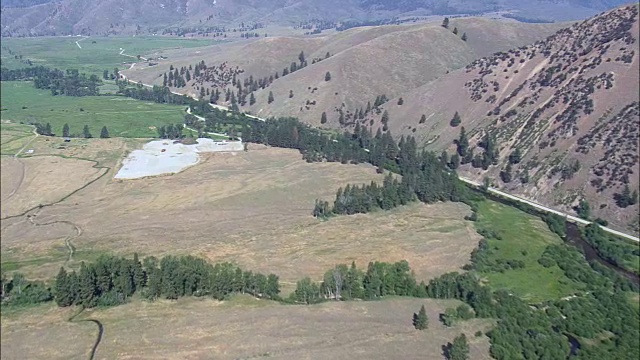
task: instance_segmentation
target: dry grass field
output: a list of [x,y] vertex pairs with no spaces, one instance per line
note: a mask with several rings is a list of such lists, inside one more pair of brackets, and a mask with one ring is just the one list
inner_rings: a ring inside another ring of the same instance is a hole
[[[104,335],[96,353],[96,359],[250,359],[258,358],[289,359],[390,359],[442,359],[442,346],[461,333],[466,334],[470,344],[470,358],[476,360],[489,359],[488,352],[489,342],[486,336],[474,337],[476,331],[487,331],[492,322],[484,320],[470,320],[446,329],[437,319],[446,308],[458,305],[457,301],[440,301],[428,299],[390,299],[374,302],[335,302],[309,306],[280,305],[276,303],[241,297],[236,297],[230,301],[220,302],[208,299],[186,298],[174,302],[162,301],[151,303],[139,301],[114,308],[96,310],[81,315],[79,319],[88,318],[100,320],[104,327]],[[97,332],[95,325],[87,322],[71,323],[66,321],[73,311],[47,306],[41,306],[24,313],[2,317],[2,329],[3,359],[83,359],[89,353]],[[412,315],[423,303],[426,307],[429,319],[429,328],[424,332],[415,330],[411,323]]]
[[[137,251],[140,255],[193,254],[206,257],[213,261],[231,261],[250,269],[279,274],[286,290],[304,275],[320,280],[325,270],[336,264],[354,261],[362,268],[370,261],[389,261],[408,260],[420,281],[457,269],[466,263],[479,238],[471,224],[462,219],[469,211],[465,205],[450,203],[433,205],[415,204],[384,213],[339,217],[324,221],[312,218],[311,213],[315,198],[332,200],[338,187],[351,183],[365,183],[383,180],[370,165],[343,165],[336,163],[307,164],[297,151],[250,145],[248,152],[207,154],[199,164],[175,175],[133,180],[113,180],[122,155],[139,145],[133,141],[92,139],[72,142],[59,150],[60,140],[38,137],[31,146],[39,156],[21,158],[27,169],[26,179],[39,173],[46,183],[37,186],[26,181],[3,206],[3,213],[16,214],[33,204],[45,204],[63,197],[83,186],[79,178],[93,182],[55,205],[35,209],[26,215],[2,220],[2,269],[18,269],[30,277],[47,279],[54,277],[58,268],[68,260],[65,239],[69,239],[76,252],[69,265],[76,268],[81,260],[90,260],[102,252],[130,255]],[[80,156],[84,159],[95,159],[103,169],[95,169],[90,162],[73,158]],[[38,189],[60,189],[46,195]],[[98,178],[103,171],[109,171],[105,176]],[[13,191],[8,185],[3,191]]]
[[[104,253],[131,255],[195,254],[216,261],[232,261],[248,269],[279,274],[284,296],[293,290],[296,281],[307,275],[319,281],[325,271],[336,264],[354,261],[363,269],[369,261],[408,261],[421,281],[464,266],[479,239],[471,223],[462,219],[470,210],[462,204],[414,204],[387,212],[335,217],[325,222],[310,216],[316,198],[332,200],[338,187],[349,184],[383,180],[370,165],[343,165],[336,163],[305,163],[297,151],[250,144],[248,152],[204,154],[199,164],[174,175],[132,180],[112,179],[126,153],[142,145],[139,139],[75,139],[70,143],[40,135],[29,146],[34,155],[2,158],[2,199],[13,193],[8,201],[3,201],[2,240],[0,246],[2,271],[19,271],[31,279],[52,280],[61,265],[77,269],[81,261],[90,261]],[[488,338],[472,336],[478,330],[486,331],[491,323],[473,320],[448,329],[438,323],[438,314],[456,302],[393,298],[377,302],[345,302],[306,306],[288,306],[242,296],[223,302],[196,298],[151,303],[135,298],[127,305],[83,313],[78,319],[98,319],[105,328],[95,359],[175,359],[326,358],[365,359],[441,357],[441,347],[461,332],[469,335],[473,359],[488,359]],[[61,309],[52,304],[24,309],[2,309],[2,359],[86,359],[98,331],[94,323],[66,321],[77,309]],[[431,324],[427,332],[414,331],[410,319],[423,303],[427,306]],[[22,216],[6,217],[4,213],[17,214],[33,204],[44,204]],[[24,180],[15,167],[24,165]],[[75,248],[69,259],[69,247]]]

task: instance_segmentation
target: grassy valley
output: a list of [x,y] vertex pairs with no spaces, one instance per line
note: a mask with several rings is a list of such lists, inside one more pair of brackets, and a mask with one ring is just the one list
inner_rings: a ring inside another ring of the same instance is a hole
[[[617,239],[603,223],[623,230],[637,208],[638,108],[632,91],[637,89],[638,6],[622,7],[578,24],[526,23],[470,17],[417,19],[368,27],[373,6],[378,19],[408,11],[419,2],[356,1],[319,3],[303,0],[282,8],[278,2],[260,4],[251,11],[248,3],[217,0],[215,15],[202,1],[122,4],[122,13],[145,10],[141,26],[115,15],[96,20],[90,1],[79,5],[77,13],[67,1],[3,2],[2,20],[12,19],[5,32],[81,31],[89,37],[13,38],[2,44],[0,198],[0,321],[3,358],[28,359],[71,358],[206,358],[235,359],[276,358],[570,360],[639,358],[640,352],[639,243]],[[325,18],[329,4],[344,21],[310,20],[296,24],[294,36],[280,21],[287,14],[313,13]],[[510,197],[511,192],[595,221],[582,225]],[[96,29],[103,34],[144,33],[157,30],[202,36],[201,40],[162,36],[96,36]],[[538,14],[565,6],[582,11],[606,5],[574,1],[540,6]],[[30,25],[30,18],[56,8],[41,25]],[[225,31],[212,26],[224,16]],[[261,35],[276,23],[280,32]],[[122,177],[122,169],[141,176]],[[263,18],[267,27],[249,21]],[[424,2],[422,11],[436,11]]]

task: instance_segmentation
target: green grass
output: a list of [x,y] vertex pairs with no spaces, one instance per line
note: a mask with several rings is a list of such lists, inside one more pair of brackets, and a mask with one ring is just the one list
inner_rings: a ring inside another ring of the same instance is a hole
[[106,126],[111,137],[149,138],[157,136],[157,131],[151,127],[157,127],[172,124],[182,124],[185,112],[183,106],[158,104],[117,96],[74,97],[62,96],[52,96],[49,91],[34,88],[31,82],[1,82],[0,87],[3,110],[0,114],[2,120],[10,120],[14,123],[22,122],[26,124],[35,122],[50,123],[55,134],[61,137],[63,125],[68,124],[72,135],[81,136],[84,125],[89,125],[91,134],[95,137],[99,137],[102,126]]
[[[40,65],[62,69],[77,69],[81,72],[100,74],[107,68],[111,73],[115,67],[122,69],[129,67],[122,62],[130,63],[139,61],[135,58],[119,55],[121,47],[125,50],[124,54],[135,56],[140,55],[144,56],[163,49],[200,47],[214,44],[220,42],[216,40],[200,39],[189,39],[153,36],[144,37],[90,37],[83,40],[79,37],[48,37],[26,38],[7,38],[2,40],[2,46],[11,50],[17,55],[23,55],[23,60],[30,59],[34,65]],[[10,68],[28,67],[3,49],[2,56],[2,66]],[[75,44],[77,40],[82,48],[80,48]],[[162,62],[170,62],[172,59],[167,59]]]
[[550,231],[540,219],[517,209],[491,201],[478,202],[478,220],[475,227],[490,229],[500,234],[503,240],[487,239],[492,252],[491,259],[509,259],[522,260],[525,264],[525,268],[508,270],[504,272],[480,273],[487,279],[490,286],[496,289],[504,289],[519,296],[528,301],[535,302],[551,299],[558,299],[571,294],[579,290],[579,286],[565,276],[563,272],[557,265],[549,268],[545,268],[537,262],[548,245],[562,243],[562,239]]

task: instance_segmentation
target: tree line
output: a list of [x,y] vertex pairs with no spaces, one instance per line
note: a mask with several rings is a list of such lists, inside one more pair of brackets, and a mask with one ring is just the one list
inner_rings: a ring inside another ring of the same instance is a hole
[[147,257],[141,262],[135,253],[132,259],[114,256],[101,256],[93,263],[81,263],[79,271],[67,271],[62,267],[55,279],[53,288],[40,281],[28,281],[21,273],[14,273],[10,280],[3,273],[1,281],[1,294],[2,303],[16,305],[33,304],[55,300],[60,307],[75,305],[87,307],[119,305],[127,301],[132,295],[137,294],[148,299],[175,299],[186,296],[209,296],[219,300],[235,293],[249,294],[259,298],[279,300],[280,285],[278,276],[272,274],[266,275],[255,272],[243,270],[237,266],[229,263],[210,264],[206,260],[190,256],[166,256],[160,259],[153,257]]
[[295,291],[290,294],[288,301],[294,303],[311,304],[331,300],[350,300],[355,299],[372,300],[387,296],[403,296],[426,297],[425,286],[424,282],[417,284],[415,277],[407,261],[403,260],[395,263],[375,262],[369,262],[366,272],[358,269],[354,261],[350,267],[343,263],[325,272],[322,282],[317,283],[306,277],[297,282]]
[[[91,138],[93,137],[91,133],[88,125],[84,125],[82,135],[75,134],[71,134],[69,124],[65,123],[62,129],[62,137],[76,137]],[[36,127],[36,132],[41,135],[48,136],[53,136],[57,135],[53,131],[51,124],[49,123],[44,124],[35,122],[37,123],[30,123]],[[100,133],[100,138],[110,138],[109,132],[106,126],[103,126]]]
[[35,87],[39,89],[49,89],[53,95],[80,96],[94,96],[99,95],[99,91],[98,87],[103,83],[96,75],[88,75],[81,73],[76,69],[70,69],[63,71],[56,69],[52,69],[42,66],[31,67],[11,70],[4,68],[0,68],[0,79],[3,81],[9,81],[32,80]]

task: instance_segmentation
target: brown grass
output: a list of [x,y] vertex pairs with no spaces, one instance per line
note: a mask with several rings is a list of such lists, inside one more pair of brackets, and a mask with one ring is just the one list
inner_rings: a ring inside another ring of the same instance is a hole
[[[207,299],[182,299],[176,302],[162,301],[151,303],[138,301],[111,309],[93,311],[80,317],[98,319],[105,327],[104,337],[95,355],[100,359],[211,359],[249,359],[263,357],[282,359],[315,359],[338,358],[342,359],[441,358],[441,347],[463,331],[469,339],[472,359],[488,359],[488,338],[473,336],[476,330],[486,331],[491,322],[477,320],[461,323],[449,329],[438,322],[438,314],[458,302],[420,299],[391,299],[375,302],[351,302],[327,303],[311,306],[287,306],[264,301],[252,300],[240,297],[228,302],[219,302]],[[73,324],[66,322],[68,311],[47,307],[36,311],[2,318],[3,358],[70,358],[81,357],[89,351],[96,332],[95,325],[85,323]],[[427,331],[416,331],[411,324],[412,313],[417,312],[422,303],[427,309],[430,324]]]
[[[370,165],[343,165],[336,163],[307,164],[297,151],[252,145],[248,152],[209,155],[198,165],[172,176],[123,181],[113,179],[114,169],[107,175],[59,204],[33,212],[31,220],[18,218],[2,221],[2,253],[8,257],[5,261],[22,262],[20,271],[39,278],[54,277],[56,268],[64,263],[64,237],[75,236],[74,224],[81,229],[81,235],[71,241],[77,250],[76,263],[102,252],[129,255],[136,251],[142,255],[191,254],[205,256],[213,261],[231,261],[251,269],[278,274],[285,283],[291,284],[305,275],[319,280],[326,270],[336,264],[354,261],[362,268],[370,261],[391,261],[408,260],[420,280],[458,269],[468,261],[470,253],[479,239],[469,224],[462,219],[469,209],[461,204],[412,205],[387,212],[333,218],[325,222],[311,217],[314,200],[318,198],[331,201],[338,187],[351,183],[366,183],[383,178]],[[47,177],[50,187],[61,186],[70,180],[64,171]],[[15,194],[31,204],[41,196],[35,187],[31,193],[22,188]],[[95,139],[90,147],[95,156],[109,144]],[[57,259],[45,265],[39,262],[27,264],[25,260],[52,256]],[[66,160],[80,169],[85,169],[82,160]],[[116,147],[111,154],[101,154],[106,159],[121,151]],[[46,226],[34,226],[54,221],[70,221]],[[115,166],[117,160],[104,160],[104,165]],[[37,144],[43,153],[46,145]]]
[[[86,183],[100,174],[101,170],[93,167],[94,163],[88,161],[73,159],[69,159],[53,156],[39,156],[17,159],[2,158],[2,178],[13,186],[2,187],[2,217],[17,215],[36,206],[53,202],[60,199]],[[5,166],[9,172],[8,176],[4,174]],[[63,181],[50,181],[57,178]],[[22,165],[24,174],[19,169]],[[16,188],[15,194],[9,197]]]

